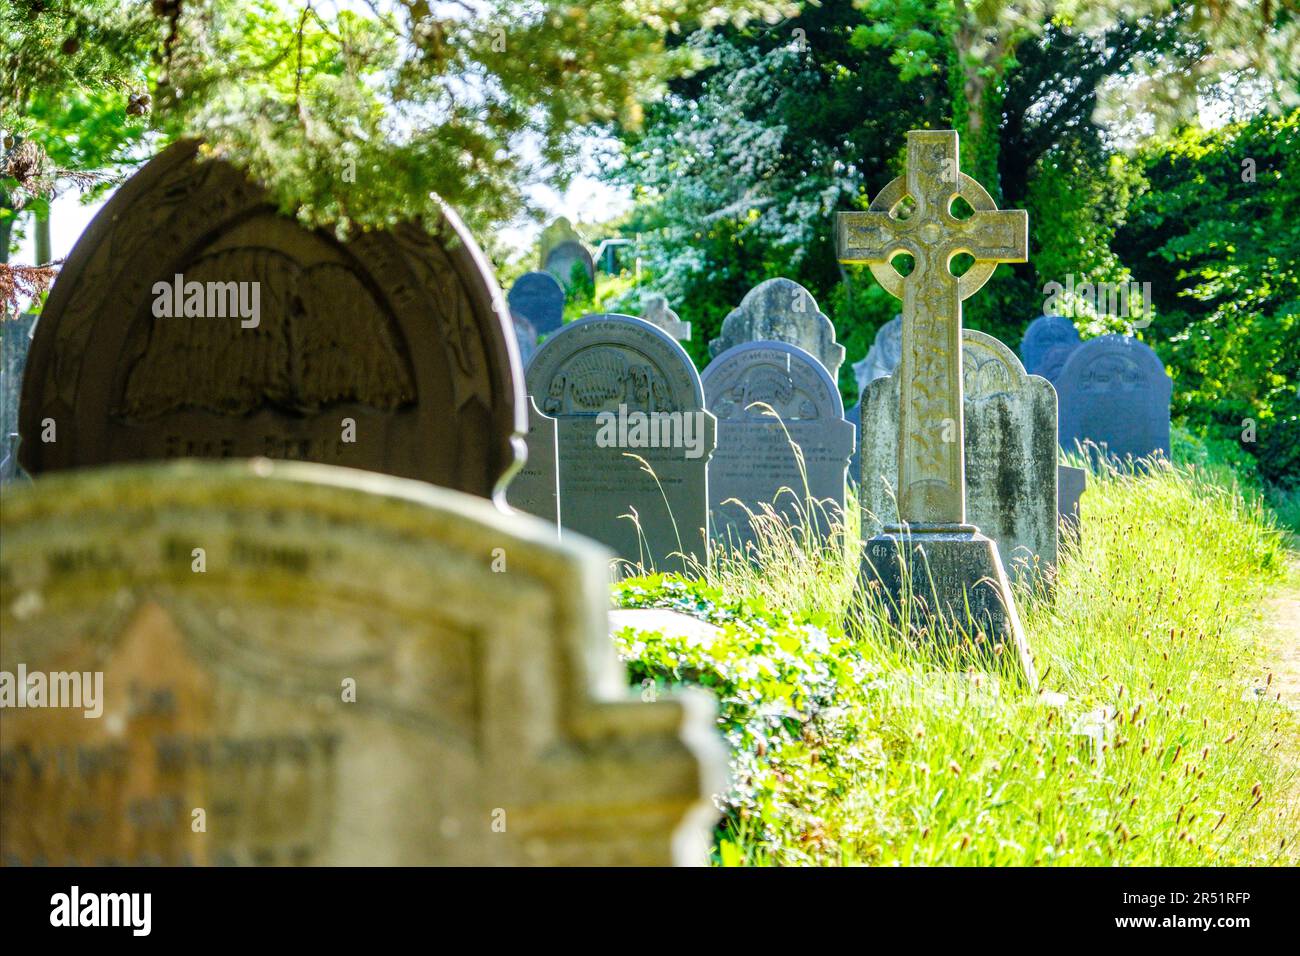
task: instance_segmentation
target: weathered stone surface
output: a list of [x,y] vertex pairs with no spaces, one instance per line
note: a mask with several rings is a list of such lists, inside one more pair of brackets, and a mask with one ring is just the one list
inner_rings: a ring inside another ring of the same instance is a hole
[[710,357],[715,358],[734,346],[748,342],[769,341],[784,342],[798,346],[815,357],[825,366],[833,381],[838,381],[839,370],[845,355],[844,347],[836,342],[834,326],[829,318],[821,312],[811,294],[799,284],[787,278],[774,278],[760,283],[747,293],[738,307],[724,319],[719,336],[708,344]]
[[1170,451],[1170,406],[1172,383],[1158,357],[1147,345],[1135,339],[1118,335],[1106,335],[1087,341],[1070,355],[1056,385],[1060,402],[1059,435],[1061,447],[1072,452],[1077,444],[1092,443],[1105,451],[1097,452],[1116,460],[1139,459],[1159,453],[1168,458]]
[[[944,628],[931,629],[929,639],[969,640],[973,646],[983,636],[983,644],[975,649],[975,657],[997,646],[1017,660],[1028,685],[1037,688],[1036,668],[1024,635],[997,543],[985,536],[968,530],[964,532],[912,534],[890,531],[867,540],[864,550],[864,567],[870,572],[866,579],[870,600],[880,600],[896,619],[908,619],[916,632],[935,616],[954,629],[943,635]],[[904,604],[920,605],[922,613],[902,609]]]
[[[963,381],[962,300],[977,292],[992,275],[998,263],[1024,261],[1028,248],[1026,212],[998,209],[986,190],[960,170],[957,132],[949,130],[913,130],[908,133],[907,171],[884,187],[865,212],[837,213],[837,245],[840,262],[867,264],[884,289],[904,302],[902,356],[899,369],[898,524],[868,542],[865,551],[891,567],[883,568],[865,557],[861,577],[868,586],[884,587],[890,605],[900,614],[904,609],[966,627],[964,610],[971,601],[990,612],[997,604],[1006,612],[991,621],[1001,629],[994,642],[1012,651],[1029,686],[1036,686],[1036,676],[996,545],[967,523]],[[923,577],[935,591],[918,606],[900,585],[908,576],[902,572],[917,554],[933,558]],[[959,278],[948,267],[956,254],[969,254],[975,261]],[[950,213],[954,196],[962,196],[973,212],[959,220]],[[906,277],[892,263],[901,252],[909,254],[916,265]],[[902,218],[898,209],[909,196],[915,208]],[[864,429],[869,404],[863,399]]]
[[1026,369],[1031,374],[1038,374],[1054,382],[1070,353],[1081,344],[1080,336],[1072,320],[1062,316],[1039,316],[1029,323],[1021,343],[1020,355]]
[[508,295],[508,303],[512,312],[530,321],[537,335],[547,335],[559,329],[563,323],[563,314],[565,303],[565,292],[559,281],[548,272],[533,271],[523,274],[512,286]]
[[0,571],[0,665],[5,671],[102,673],[99,718],[78,709],[6,709],[0,728],[2,862],[369,865],[486,864],[656,864],[702,862],[725,756],[699,692],[647,705],[634,698],[608,638],[606,555],[586,542],[557,543],[542,522],[503,513],[484,500],[416,482],[310,464],[257,462],[136,465],[51,476],[6,493]]
[[[1056,566],[1058,547],[1058,511],[1056,421],[1056,397],[1051,385],[1039,376],[1029,376],[1009,348],[986,333],[963,329],[966,504],[968,522],[995,541],[1010,577],[1019,579],[1036,567],[1046,571]],[[897,523],[898,381],[893,375],[871,383],[864,394],[861,489],[864,535],[878,534],[883,526]]]
[[549,252],[545,261],[545,270],[555,277],[565,289],[569,288],[573,280],[575,266],[580,266],[590,280],[594,281],[595,270],[591,252],[579,241],[568,241],[558,245]]
[[558,492],[558,465],[557,420],[538,411],[535,399],[529,395],[529,427],[526,439],[527,456],[523,467],[514,475],[506,489],[506,500],[512,507],[550,522],[557,532],[562,522]]
[[[98,464],[179,457],[305,459],[410,477],[488,497],[517,465],[516,443],[527,425],[519,369],[512,363],[506,306],[483,256],[453,213],[438,222],[368,232],[345,244],[277,213],[267,194],[227,162],[199,162],[195,142],[180,142],[167,149],[120,189],[85,232],[56,281],[33,339],[21,410],[22,464],[33,474]],[[172,297],[155,291],[179,274],[186,283],[236,284],[261,304],[256,326],[237,316],[193,315],[170,318],[155,314]],[[56,424],[56,441],[41,441],[46,418]]]
[[691,323],[681,321],[679,316],[669,306],[665,296],[658,294],[650,294],[642,300],[641,318],[658,326],[677,341],[688,341],[691,336]]
[[1062,465],[1058,467],[1058,515],[1062,525],[1078,526],[1080,518],[1080,500],[1086,488],[1087,471],[1081,468]]
[[853,366],[855,376],[860,396],[870,382],[895,373],[901,358],[902,328],[902,319],[900,314],[885,324],[878,330],[872,345],[865,357]]
[[569,324],[544,342],[525,373],[529,392],[542,412],[557,419],[561,527],[593,538],[611,547],[620,559],[662,570],[688,567],[681,555],[703,562],[707,553],[708,527],[707,466],[715,446],[716,422],[706,410],[700,378],[682,347],[655,325],[629,316],[599,313]]
[[17,472],[17,460],[19,404],[24,371],[37,316],[31,313],[5,314],[0,312],[0,482],[11,480]]
[[853,426],[844,419],[840,392],[821,363],[801,348],[782,342],[755,342],[738,345],[716,357],[701,375],[708,409],[717,419],[718,446],[709,465],[709,491],[713,535],[741,549],[755,537],[749,514],[762,514],[768,504],[798,527],[809,521],[824,534],[844,517],[846,472],[853,449]]

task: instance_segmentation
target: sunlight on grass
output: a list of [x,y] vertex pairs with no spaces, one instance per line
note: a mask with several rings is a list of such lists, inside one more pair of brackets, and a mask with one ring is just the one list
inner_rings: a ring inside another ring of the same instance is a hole
[[622,606],[665,606],[691,613],[723,628],[715,642],[625,631],[617,639],[634,684],[688,682],[711,688],[721,700],[720,725],[732,748],[733,789],[718,800],[726,815],[715,836],[715,864],[1127,865],[1296,864],[1300,820],[1291,773],[1278,751],[1297,730],[1296,716],[1273,695],[1255,641],[1263,595],[1285,570],[1284,534],[1259,495],[1237,488],[1229,471],[1160,463],[1148,473],[1092,472],[1083,502],[1081,538],[1065,540],[1053,591],[1018,589],[1022,619],[1044,683],[1040,695],[1027,694],[1004,672],[956,666],[943,643],[892,624],[870,597],[854,587],[859,549],[855,503],[850,501],[851,522],[817,536],[807,519],[792,524],[764,509],[754,551],[718,553],[697,577],[653,576],[623,581],[614,591]]

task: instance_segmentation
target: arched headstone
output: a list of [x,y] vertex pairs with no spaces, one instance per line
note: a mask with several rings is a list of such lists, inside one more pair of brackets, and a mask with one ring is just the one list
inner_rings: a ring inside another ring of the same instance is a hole
[[512,311],[530,321],[538,335],[548,335],[562,326],[565,301],[565,293],[559,281],[548,272],[527,272],[514,282],[508,294],[508,303]]
[[[1022,579],[1036,564],[1045,571],[1056,566],[1058,547],[1058,483],[1056,435],[1056,396],[1050,383],[1041,377],[1027,374],[1012,350],[989,334],[963,328],[963,382],[965,425],[965,468],[968,521],[996,542],[1008,573]],[[878,533],[882,525],[898,521],[897,506],[892,495],[897,486],[899,389],[896,375],[870,382],[861,402],[861,484],[859,489],[864,537]]]
[[1086,341],[1069,356],[1056,384],[1060,401],[1059,437],[1061,446],[1069,452],[1086,443],[1100,446],[1108,457],[1120,461],[1145,458],[1158,452],[1168,459],[1170,452],[1170,408],[1172,382],[1155,352],[1147,345],[1131,337],[1111,334]]
[[[762,513],[762,505],[770,505],[798,526],[806,523],[826,534],[832,523],[844,521],[846,472],[854,441],[852,425],[844,419],[842,400],[826,369],[813,356],[794,345],[780,342],[753,342],[732,347],[713,360],[701,375],[708,409],[717,418],[718,446],[709,465],[709,490],[713,535],[741,548],[754,537],[748,513]],[[791,443],[800,448],[802,466]]]
[[706,410],[699,376],[683,348],[655,325],[629,316],[599,313],[567,325],[544,342],[529,365],[526,376],[528,391],[542,413],[557,419],[560,514],[563,528],[602,541],[622,559],[661,570],[685,568],[681,554],[703,563],[707,554],[708,526],[707,466],[715,446],[715,419]]
[[83,466],[178,457],[304,459],[409,477],[490,497],[514,468],[526,423],[520,368],[512,356],[507,308],[480,250],[452,212],[433,223],[366,232],[346,243],[280,214],[264,191],[226,161],[199,161],[197,143],[185,140],[169,147],[121,188],[84,233],[56,281],[33,339],[21,410],[22,464],[33,475]]
[[799,284],[787,278],[774,278],[760,283],[747,293],[738,307],[724,319],[719,337],[709,343],[710,358],[715,358],[728,349],[745,342],[766,341],[786,342],[798,346],[815,357],[825,366],[833,381],[838,381],[839,370],[845,355],[844,347],[836,342],[835,330],[830,318],[820,311],[812,295]]
[[1020,354],[1025,368],[1029,373],[1041,375],[1053,381],[1071,352],[1081,344],[1080,336],[1072,320],[1066,317],[1054,316],[1039,316],[1029,323],[1021,343]]
[[593,259],[588,249],[579,241],[568,241],[558,245],[550,251],[545,260],[545,270],[557,279],[564,288],[568,289],[572,282],[575,267],[580,266],[588,279],[594,281],[595,272]]

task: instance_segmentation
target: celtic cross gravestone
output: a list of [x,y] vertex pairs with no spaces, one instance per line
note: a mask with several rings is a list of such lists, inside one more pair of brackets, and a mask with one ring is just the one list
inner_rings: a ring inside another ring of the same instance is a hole
[[[998,263],[1026,260],[1028,215],[1020,210],[999,210],[982,186],[960,171],[957,132],[914,129],[908,133],[907,172],[885,186],[866,211],[837,215],[837,247],[841,263],[866,263],[886,291],[903,300],[903,341],[900,367],[898,524],[887,526],[866,544],[862,577],[881,586],[892,610],[900,612],[911,581],[925,607],[974,637],[977,632],[991,633],[993,644],[1013,649],[1031,686],[1037,681],[997,544],[966,522],[962,360],[961,302],[985,285]],[[975,261],[960,277],[953,274],[950,263],[963,252]],[[904,252],[914,259],[914,269],[904,277],[891,261]],[[953,205],[960,196],[974,211],[963,219],[954,215]]]

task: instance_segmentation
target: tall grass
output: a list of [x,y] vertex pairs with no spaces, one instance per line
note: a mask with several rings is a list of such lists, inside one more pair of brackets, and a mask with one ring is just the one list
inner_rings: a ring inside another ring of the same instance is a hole
[[721,700],[721,724],[733,747],[733,790],[718,797],[726,815],[716,834],[715,861],[724,864],[1216,865],[1300,863],[1300,812],[1285,751],[1296,737],[1296,717],[1273,693],[1255,639],[1262,599],[1286,566],[1282,532],[1258,495],[1243,494],[1227,471],[1161,464],[1145,472],[1093,471],[1084,500],[1080,536],[1065,540],[1053,590],[1020,588],[1020,613],[1042,677],[1042,692],[1031,695],[991,667],[954,670],[950,660],[904,633],[851,586],[857,572],[857,531],[841,524],[826,538],[775,520],[758,536],[755,552],[718,555],[695,580],[659,576],[626,581],[615,591],[622,603],[671,605],[719,624],[722,635],[712,643],[625,631],[618,640],[634,680],[689,681],[711,687]]

